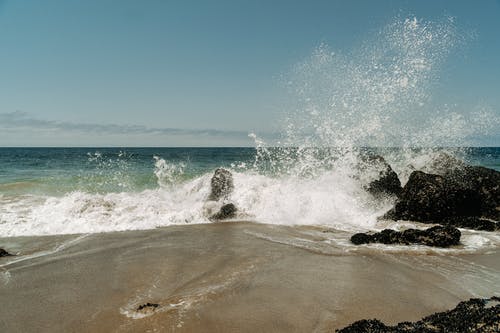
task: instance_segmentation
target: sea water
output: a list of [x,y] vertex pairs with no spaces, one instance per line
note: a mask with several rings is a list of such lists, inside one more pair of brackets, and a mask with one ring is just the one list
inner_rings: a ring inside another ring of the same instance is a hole
[[[282,162],[282,149],[274,161],[270,158],[261,163],[262,156],[256,148],[0,148],[0,236],[101,232],[136,229],[146,229],[175,224],[204,223],[209,222],[205,205],[210,191],[210,180],[216,167],[225,167],[233,173],[235,189],[228,199],[239,208],[239,218],[263,223],[324,225],[346,230],[370,228],[393,202],[393,198],[377,199],[364,190],[363,180],[352,176],[342,165],[332,165],[314,174],[304,171],[294,174],[268,165]],[[500,170],[500,148],[468,148],[465,157],[470,163]],[[297,149],[288,148],[288,155],[297,155]]]
[[394,205],[395,197],[374,197],[365,190],[367,184],[376,177],[377,172],[359,172],[360,156],[369,153],[381,154],[398,174],[403,185],[413,170],[433,171],[427,168],[442,150],[473,164],[500,170],[500,148],[469,148],[479,135],[496,134],[500,121],[498,113],[483,105],[467,113],[460,113],[449,104],[441,105],[432,100],[441,69],[452,52],[465,41],[453,19],[447,18],[433,22],[410,17],[395,19],[351,51],[336,51],[323,43],[308,58],[294,66],[284,81],[291,94],[282,114],[281,131],[276,142],[267,142],[255,134],[249,133],[256,147],[239,148],[0,148],[0,236],[89,233],[152,228],[183,224],[209,223],[209,216],[218,208],[207,203],[211,178],[216,168],[223,167],[231,171],[234,178],[234,190],[227,199],[238,207],[237,219],[273,224],[298,225],[318,225],[345,231],[369,230],[377,227],[377,218]]

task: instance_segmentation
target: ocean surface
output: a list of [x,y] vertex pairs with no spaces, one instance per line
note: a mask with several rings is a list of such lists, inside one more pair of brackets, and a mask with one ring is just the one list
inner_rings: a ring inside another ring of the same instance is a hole
[[[239,208],[237,219],[273,224],[326,226],[340,230],[376,229],[377,218],[392,206],[394,198],[375,198],[363,189],[371,176],[355,172],[358,155],[370,149],[342,151],[329,149],[239,148],[0,148],[0,236],[39,235],[105,232],[124,230],[144,229],[183,224],[210,223],[209,218],[222,204],[207,201],[210,188],[210,180],[216,168],[223,167],[232,171],[236,188],[227,201],[232,202]],[[392,148],[373,152],[382,154],[397,172],[403,183],[414,169],[425,169],[440,150],[405,150]],[[469,148],[447,150],[472,164],[500,170],[500,148]]]

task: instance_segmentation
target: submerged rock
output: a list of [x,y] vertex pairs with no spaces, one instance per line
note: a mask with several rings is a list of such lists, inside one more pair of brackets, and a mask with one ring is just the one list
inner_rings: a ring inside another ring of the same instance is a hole
[[447,311],[433,314],[416,322],[403,322],[393,326],[388,326],[376,319],[368,320],[360,320],[342,329],[335,331],[339,333],[444,333],[448,332],[475,333],[489,333],[500,332],[500,297],[493,297],[489,299],[472,299],[459,303],[454,309]]
[[211,220],[215,221],[220,220],[230,219],[236,217],[237,209],[235,205],[231,203],[223,205],[220,209],[219,212],[211,216],[210,219]]
[[402,190],[401,183],[396,173],[391,167],[385,160],[382,156],[378,155],[368,155],[362,157],[362,171],[366,171],[367,169],[374,168],[378,174],[377,178],[373,180],[366,186],[366,190],[372,194],[375,195],[385,194],[399,196]]
[[378,233],[371,234],[361,233],[356,234],[351,237],[351,242],[356,245],[372,243],[393,244],[405,244],[403,245],[418,244],[439,247],[447,247],[459,244],[461,234],[459,230],[451,226],[435,226],[425,230],[409,229],[399,232],[390,229],[386,229]]
[[211,191],[208,199],[213,201],[217,201],[223,198],[227,198],[234,188],[233,179],[231,172],[223,168],[219,168],[215,170],[214,175],[211,180]]
[[5,250],[1,248],[0,249],[0,257],[10,256],[12,255]]

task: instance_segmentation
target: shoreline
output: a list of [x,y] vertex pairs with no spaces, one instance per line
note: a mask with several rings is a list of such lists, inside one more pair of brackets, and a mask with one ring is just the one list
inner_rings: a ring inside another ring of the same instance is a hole
[[[270,331],[281,332],[325,332],[344,327],[359,319],[377,318],[387,324],[417,320],[432,313],[453,308],[461,301],[474,297],[500,296],[500,262],[498,249],[476,253],[437,253],[387,252],[366,248],[361,251],[349,251],[325,241],[321,228],[301,226],[294,227],[241,222],[222,222],[218,223],[167,227],[151,230],[129,231],[94,234],[0,238],[1,244],[15,254],[22,251],[22,255],[0,259],[0,295],[5,304],[0,311],[0,331],[47,332],[77,331],[82,332],[129,332],[150,330],[184,332],[196,331],[243,332]],[[148,303],[158,305],[137,310],[140,306]]]

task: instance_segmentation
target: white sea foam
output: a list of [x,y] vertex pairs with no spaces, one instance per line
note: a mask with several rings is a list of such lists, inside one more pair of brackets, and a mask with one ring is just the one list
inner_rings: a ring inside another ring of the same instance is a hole
[[[46,197],[24,196],[2,202],[0,209],[0,236],[88,233],[140,229],[147,229],[178,224],[209,222],[208,218],[218,207],[207,204],[211,174],[206,174],[192,180],[169,187],[147,190],[138,193],[130,192],[99,194],[94,193],[76,192],[69,193],[61,197]],[[368,228],[376,221],[376,216],[389,207],[374,204],[372,197],[363,190],[359,181],[334,172],[326,173],[319,177],[308,179],[296,177],[275,178],[250,172],[244,173],[233,171],[235,189],[229,198],[239,209],[239,218],[267,223],[327,225],[341,229]]]

